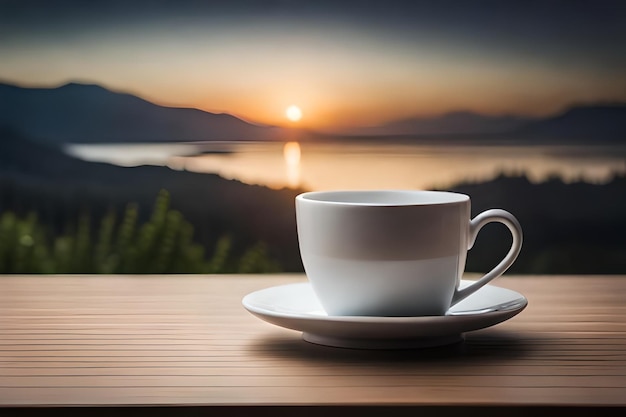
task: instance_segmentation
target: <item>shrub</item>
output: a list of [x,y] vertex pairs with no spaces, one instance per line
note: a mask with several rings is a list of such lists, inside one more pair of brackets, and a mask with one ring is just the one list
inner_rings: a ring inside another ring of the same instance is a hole
[[112,210],[93,225],[90,214],[84,213],[75,221],[67,225],[63,234],[51,236],[46,227],[38,222],[36,213],[32,213],[22,219],[9,211],[0,214],[0,273],[5,274],[41,273],[45,274],[100,273],[110,274],[221,273],[237,272],[242,273],[271,272],[280,270],[279,265],[269,257],[267,245],[260,243],[254,245],[239,257],[232,255],[232,237],[226,236],[217,237],[214,252],[208,257],[204,247],[193,241],[194,228],[179,211],[170,208],[169,192],[162,190],[157,197],[150,219],[142,224],[138,224],[138,210],[136,204],[128,204],[120,220]]

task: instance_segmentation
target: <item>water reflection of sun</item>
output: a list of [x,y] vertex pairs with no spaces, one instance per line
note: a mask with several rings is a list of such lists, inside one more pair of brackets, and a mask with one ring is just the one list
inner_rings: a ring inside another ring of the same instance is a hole
[[286,167],[287,184],[294,189],[300,185],[300,167],[301,151],[300,146],[298,142],[286,142],[283,148],[283,154]]

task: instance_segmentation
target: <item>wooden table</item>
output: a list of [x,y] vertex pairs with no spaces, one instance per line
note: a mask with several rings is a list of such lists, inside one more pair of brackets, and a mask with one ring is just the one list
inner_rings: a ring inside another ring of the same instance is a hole
[[409,351],[365,351],[322,347],[302,341],[299,333],[269,325],[243,310],[240,298],[252,291],[275,285],[306,280],[303,275],[227,276],[0,276],[0,406],[0,416],[60,413],[64,415],[279,415],[317,416],[358,411],[361,416],[393,411],[398,415],[456,415],[472,411],[483,416],[548,415],[567,407],[570,414],[601,414],[622,414],[626,406],[626,276],[506,276],[497,280],[497,285],[521,292],[529,299],[529,305],[520,315],[495,327],[466,334],[466,342],[448,347]]

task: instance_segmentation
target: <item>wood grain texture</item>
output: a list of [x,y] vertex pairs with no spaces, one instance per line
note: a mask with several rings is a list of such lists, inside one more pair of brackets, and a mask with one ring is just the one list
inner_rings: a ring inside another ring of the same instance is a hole
[[50,406],[199,406],[360,405],[509,407],[599,406],[626,407],[626,276],[584,276],[575,277],[509,276],[499,279],[496,284],[525,294],[530,304],[520,315],[495,327],[466,334],[466,342],[449,347],[410,351],[363,351],[316,346],[302,341],[299,333],[269,325],[246,312],[241,305],[243,295],[266,287],[305,280],[304,275],[227,276],[0,276],[0,407]]

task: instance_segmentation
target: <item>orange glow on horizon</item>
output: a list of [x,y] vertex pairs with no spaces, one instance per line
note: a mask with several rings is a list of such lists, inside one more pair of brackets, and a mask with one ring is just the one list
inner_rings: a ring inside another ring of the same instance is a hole
[[[333,132],[348,128],[378,126],[392,121],[417,117],[432,117],[456,111],[467,111],[494,116],[508,114],[535,117],[543,117],[557,114],[568,107],[567,102],[592,102],[597,98],[593,93],[575,94],[562,102],[546,99],[542,93],[534,93],[529,89],[523,97],[508,91],[502,92],[494,85],[479,83],[475,85],[425,85],[416,81],[412,84],[391,86],[388,91],[372,86],[364,88],[348,86],[338,94],[334,85],[317,85],[294,87],[290,85],[272,87],[264,86],[253,89],[245,96],[234,94],[229,90],[218,90],[208,95],[205,89],[196,87],[192,90],[179,86],[174,92],[168,88],[145,90],[135,86],[118,89],[132,93],[160,105],[179,107],[192,107],[214,113],[227,113],[249,122],[284,127],[293,127],[296,122],[299,128]],[[306,110],[306,115],[295,121],[287,116],[286,109],[293,105],[293,97],[297,97],[298,108]],[[171,101],[170,97],[176,97],[176,101]]]

